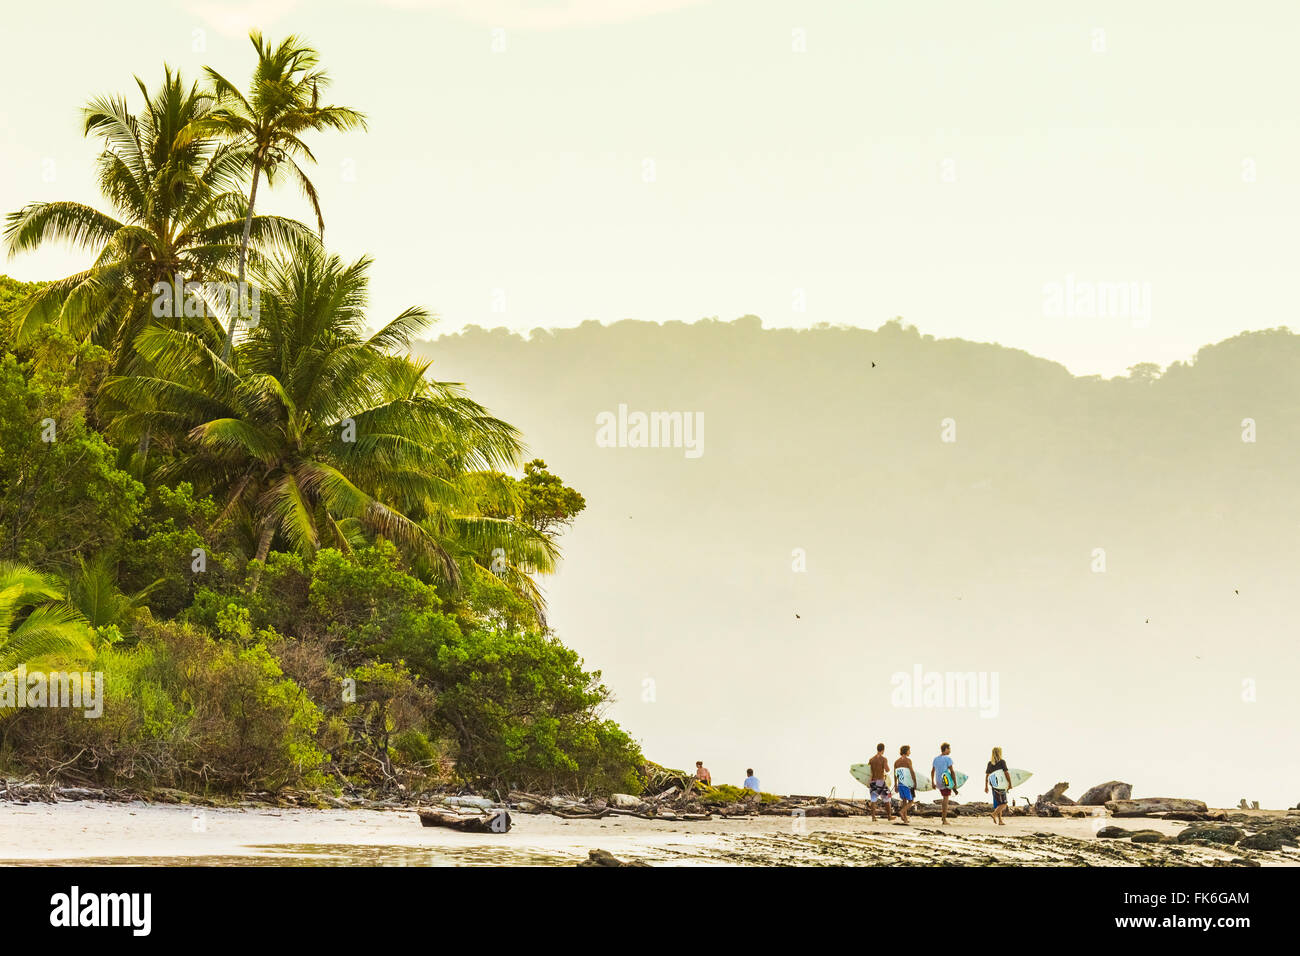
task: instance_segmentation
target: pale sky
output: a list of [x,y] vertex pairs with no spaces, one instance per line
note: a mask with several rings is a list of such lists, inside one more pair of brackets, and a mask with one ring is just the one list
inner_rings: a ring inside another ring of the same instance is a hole
[[[1300,210],[1300,142],[1294,100],[1299,11],[1295,4],[952,2],[910,4],[675,0],[530,2],[422,0],[238,3],[136,3],[130,15],[104,2],[25,4],[5,11],[9,37],[60,36],[57,58],[45,42],[9,42],[0,63],[0,208],[10,212],[29,200],[67,198],[102,204],[92,181],[95,146],[80,135],[78,108],[94,94],[133,91],[133,73],[156,85],[165,59],[195,78],[206,63],[237,79],[252,68],[246,28],[307,36],[336,79],[330,98],[368,113],[370,133],[314,137],[329,243],[342,254],[375,256],[373,299],[376,322],[415,302],[441,314],[440,332],[475,324],[523,330],[629,318],[663,321],[759,314],[768,327],[831,323],[876,327],[896,314],[932,335],[998,342],[1062,362],[1077,374],[1117,374],[1138,361],[1168,363],[1242,330],[1293,324],[1292,276]],[[1088,290],[1101,282],[1140,290],[1137,306],[1046,314],[1046,285]],[[51,278],[84,266],[87,257],[55,249],[2,262],[0,270],[23,279]],[[260,208],[307,217],[300,200],[286,185]]]
[[[660,322],[759,314],[768,328],[839,324],[876,328],[896,315],[930,335],[1000,343],[1063,363],[1075,374],[1117,375],[1140,360],[1167,364],[1244,330],[1294,325],[1293,277],[1300,238],[1300,136],[1295,99],[1300,5],[1186,2],[778,2],[774,0],[466,0],[154,2],[123,9],[103,2],[25,4],[8,9],[0,78],[0,212],[34,200],[73,199],[104,206],[93,181],[97,144],[81,137],[79,107],[96,94],[134,93],[133,73],[155,87],[165,61],[197,79],[204,64],[242,81],[254,62],[246,30],[308,38],[336,80],[327,98],[368,113],[370,132],[313,136],[329,246],[347,257],[371,254],[375,324],[416,303],[438,312],[443,333],[475,325],[523,330],[629,318]],[[841,459],[790,450],[788,435],[818,439],[792,411],[826,383],[823,365],[794,365],[776,393],[721,371],[691,377],[626,330],[644,352],[562,353],[571,370],[470,343],[434,344],[435,375],[456,380],[525,432],[530,445],[591,503],[565,544],[565,569],[546,584],[558,633],[604,673],[620,700],[612,712],[656,759],[683,767],[704,756],[731,783],[752,763],[769,789],[810,793],[852,786],[844,770],[874,740],[953,741],[965,767],[978,769],[993,735],[1039,771],[1030,793],[1070,777],[1074,794],[1117,773],[1135,780],[1142,795],[1196,793],[1236,803],[1239,780],[1189,781],[1183,738],[1202,768],[1214,753],[1240,752],[1266,773],[1248,791],[1275,807],[1295,800],[1294,775],[1271,771],[1274,738],[1257,729],[1294,723],[1293,679],[1269,649],[1294,640],[1289,559],[1200,570],[1178,566],[1181,510],[1146,508],[1155,530],[1111,529],[1119,570],[1102,598],[1082,559],[1035,605],[1024,604],[1017,577],[982,582],[981,534],[1014,560],[1019,552],[984,527],[987,474],[974,469],[944,502],[958,531],[935,531],[936,548],[975,551],[935,571],[927,554],[908,565],[894,554],[913,514],[879,501],[847,524],[842,505],[879,463],[868,443],[845,442],[860,407],[824,400]],[[629,399],[625,384],[641,374],[642,399],[708,410],[710,450],[702,462],[658,462],[659,470],[592,444],[592,415]],[[955,727],[947,714],[885,710],[888,674],[918,662],[904,635],[924,635],[922,666],[1000,669],[1008,702],[999,723]],[[53,248],[0,263],[0,271],[32,281],[83,269],[90,257]],[[259,209],[310,218],[298,195],[286,188],[259,195]],[[1256,709],[1241,706],[1240,676],[1270,677]],[[897,388],[908,376],[885,361],[870,387]],[[1134,699],[1168,712],[1128,727]],[[790,572],[792,547],[809,548],[809,574]],[[1012,473],[1034,453],[1021,447],[997,460]],[[1089,526],[1068,543],[1085,556],[1098,542]],[[641,699],[647,675],[657,680],[659,704]],[[1243,508],[1273,505],[1233,489]],[[938,522],[927,498],[914,513]]]

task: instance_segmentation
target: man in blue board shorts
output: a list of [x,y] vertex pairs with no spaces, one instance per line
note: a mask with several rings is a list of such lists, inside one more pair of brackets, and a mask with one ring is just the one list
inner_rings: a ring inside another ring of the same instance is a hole
[[883,802],[886,812],[887,820],[892,822],[892,797],[887,777],[889,770],[889,760],[884,754],[885,747],[884,743],[878,743],[875,756],[868,761],[871,777],[869,785],[868,806],[873,823],[876,819],[876,804]]
[[[897,787],[901,803],[900,814],[902,824],[906,825],[910,823],[908,816],[908,810],[914,800],[913,788],[899,782]],[[904,745],[899,749],[900,756],[894,763],[894,769],[906,768],[912,781],[916,780],[915,772],[910,757],[910,745]]]

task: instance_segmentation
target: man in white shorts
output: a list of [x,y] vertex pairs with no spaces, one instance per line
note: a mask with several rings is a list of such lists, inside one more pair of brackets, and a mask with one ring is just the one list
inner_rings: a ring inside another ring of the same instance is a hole
[[888,781],[889,767],[889,759],[884,755],[885,747],[884,743],[879,743],[876,748],[877,754],[867,762],[871,772],[869,787],[868,806],[873,822],[877,819],[876,814],[876,803],[883,803],[886,813],[887,821],[892,822],[892,796]]

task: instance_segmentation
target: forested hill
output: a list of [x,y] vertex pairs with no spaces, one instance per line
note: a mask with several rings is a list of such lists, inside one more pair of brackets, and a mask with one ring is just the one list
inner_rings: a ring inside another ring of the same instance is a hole
[[[700,725],[729,727],[727,778],[774,755],[811,713],[820,713],[815,742],[786,748],[792,781],[763,781],[780,792],[843,783],[840,754],[861,752],[862,738],[929,730],[986,752],[991,723],[952,713],[901,713],[891,702],[890,674],[914,669],[999,671],[1003,738],[1048,750],[1085,732],[1077,717],[1087,714],[1093,757],[1062,759],[1058,779],[1125,776],[1108,750],[1134,734],[1153,749],[1129,775],[1177,790],[1176,757],[1161,754],[1161,734],[1193,728],[1226,745],[1278,711],[1282,681],[1294,693],[1295,677],[1270,673],[1267,662],[1292,641],[1297,618],[1290,606],[1300,524],[1300,338],[1284,329],[1242,333],[1166,369],[1142,364],[1122,378],[1074,377],[1061,365],[998,345],[931,338],[895,320],[879,328],[764,329],[749,315],[734,322],[597,324],[519,335],[473,328],[426,345],[436,378],[466,382],[486,405],[521,428],[534,451],[583,490],[590,507],[568,540],[566,566],[549,588],[567,640],[601,662],[620,701],[616,713],[643,733],[648,752],[682,765],[695,757]],[[600,447],[598,416],[618,410],[702,413],[702,455],[689,457],[682,448]],[[1249,680],[1270,687],[1242,706]]]

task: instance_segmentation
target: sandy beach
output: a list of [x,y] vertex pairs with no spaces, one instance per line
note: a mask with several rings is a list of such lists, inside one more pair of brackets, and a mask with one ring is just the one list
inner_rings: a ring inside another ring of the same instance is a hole
[[[1163,820],[1118,820],[1102,818],[1015,818],[998,828],[985,817],[957,819],[945,827],[930,819],[905,826],[859,817],[794,820],[770,816],[724,819],[689,824],[621,817],[598,820],[565,820],[549,815],[514,814],[514,828],[507,834],[469,834],[421,826],[414,810],[390,811],[191,807],[137,803],[62,802],[0,806],[0,864],[189,865],[383,865],[406,866],[512,865],[573,865],[585,859],[591,849],[602,848],[625,860],[660,865],[900,865],[1221,866],[1247,859],[1263,865],[1300,865],[1300,850],[1242,851],[1192,845],[1140,844],[1094,836],[1098,826],[1115,824],[1176,834],[1185,824]],[[1261,811],[1261,816],[1286,818],[1285,811]]]

